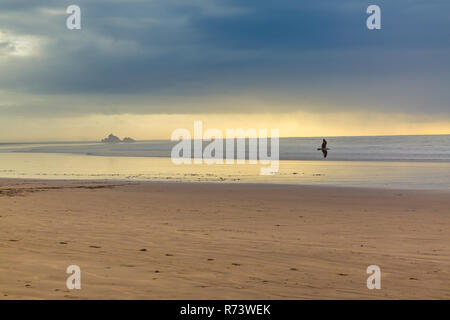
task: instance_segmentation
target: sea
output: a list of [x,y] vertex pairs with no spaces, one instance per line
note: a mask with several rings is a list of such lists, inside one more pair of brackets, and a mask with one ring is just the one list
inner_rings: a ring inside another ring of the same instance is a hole
[[164,181],[175,182],[238,183],[249,183],[282,184],[402,189],[433,190],[450,190],[450,135],[342,137],[327,137],[329,151],[326,159],[318,149],[322,143],[322,137],[312,138],[279,138],[279,171],[272,175],[261,175],[260,170],[265,164],[251,164],[247,161],[243,164],[174,164],[171,159],[171,151],[176,142],[164,140],[138,141],[134,143],[107,144],[99,142],[55,142],[23,143],[0,143],[0,178],[84,180]]

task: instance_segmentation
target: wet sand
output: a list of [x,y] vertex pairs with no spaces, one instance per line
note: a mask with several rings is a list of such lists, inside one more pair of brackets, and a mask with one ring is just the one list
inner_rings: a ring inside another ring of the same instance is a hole
[[[381,299],[450,299],[450,191],[415,191],[249,184],[216,184],[11,180],[2,179],[0,183],[0,299]],[[380,266],[382,274],[381,290],[368,290],[366,286],[366,267],[374,264]],[[66,285],[66,267],[77,264],[81,269],[81,290],[67,290]]]

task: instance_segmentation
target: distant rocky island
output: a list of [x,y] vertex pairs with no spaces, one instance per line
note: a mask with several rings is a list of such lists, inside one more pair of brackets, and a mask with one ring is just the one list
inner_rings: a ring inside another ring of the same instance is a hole
[[125,137],[122,142],[127,143],[131,143],[135,142],[135,140],[129,137]]
[[101,142],[106,143],[122,143],[120,142],[127,143],[134,143],[135,141],[135,140],[129,137],[126,137],[122,140],[118,137],[111,133],[108,137],[101,140]]

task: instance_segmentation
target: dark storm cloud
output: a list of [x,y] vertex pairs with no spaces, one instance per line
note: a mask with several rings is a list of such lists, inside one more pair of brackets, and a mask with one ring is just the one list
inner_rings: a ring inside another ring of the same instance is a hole
[[[0,91],[48,96],[49,102],[40,108],[34,106],[35,102],[7,103],[2,111],[24,113],[39,110],[44,113],[82,113],[223,112],[223,106],[215,108],[213,104],[204,109],[193,108],[192,104],[178,103],[182,100],[194,101],[199,97],[252,96],[270,102],[261,107],[230,105],[227,111],[258,112],[307,110],[316,112],[359,110],[375,108],[379,111],[448,114],[450,107],[450,65],[448,61],[450,54],[450,5],[448,1],[402,0],[364,2],[359,0],[283,1],[217,0],[149,0],[43,1],[3,0],[0,4],[0,31],[19,37],[25,35],[42,39],[42,51],[38,57],[8,58],[7,62],[0,62],[5,71],[0,76]],[[70,31],[65,28],[65,10],[70,3],[82,7],[82,31]],[[379,4],[382,9],[382,31],[370,31],[365,28],[366,9],[369,4]],[[67,107],[51,100],[55,95],[68,97]],[[0,39],[0,56],[14,45]],[[126,95],[128,102],[117,106],[116,101],[120,95]],[[89,95],[104,97],[93,105],[89,101]]]

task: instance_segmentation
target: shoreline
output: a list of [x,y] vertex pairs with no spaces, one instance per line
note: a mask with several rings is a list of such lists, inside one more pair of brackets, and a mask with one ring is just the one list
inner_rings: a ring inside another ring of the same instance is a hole
[[27,156],[12,154],[4,154],[0,159],[0,177],[6,178],[64,180],[119,180],[145,182],[149,181],[206,182],[260,183],[290,185],[313,185],[330,186],[428,190],[439,189],[450,190],[450,163],[414,162],[405,163],[397,162],[368,162],[310,161],[280,161],[278,173],[268,176],[259,174],[262,169],[266,170],[267,166],[250,164],[242,165],[175,165],[167,158],[86,156],[82,155],[60,154],[42,154],[28,153]]
[[[421,164],[446,164],[450,163],[450,159],[411,159],[407,158],[391,159],[367,159],[363,158],[349,159],[343,159],[341,158],[334,160],[329,159],[325,160],[318,158],[302,159],[298,158],[280,157],[277,161],[296,162],[341,163],[375,163],[373,164],[383,163],[390,164],[388,163]],[[24,155],[22,154],[33,155],[68,155],[77,156],[123,158],[136,158],[140,159],[144,158],[153,159],[165,159],[170,160],[172,156],[164,155],[154,155],[122,154],[95,154],[83,151],[77,152],[34,151],[23,151],[17,150],[2,152],[0,148],[0,154],[17,154]],[[230,166],[235,164],[225,164],[223,165]],[[202,159],[212,159],[203,157]],[[255,167],[259,165],[251,165]],[[190,158],[193,160],[196,158]],[[226,158],[222,159],[226,161]]]
[[434,189],[430,188],[426,189],[409,189],[405,188],[383,187],[351,186],[326,184],[302,184],[251,182],[239,182],[217,181],[185,181],[163,180],[138,180],[116,179],[113,178],[109,179],[51,179],[41,178],[6,178],[0,177],[0,188],[2,187],[2,183],[7,183],[13,181],[26,183],[27,182],[39,182],[43,183],[47,182],[52,183],[77,183],[110,184],[123,183],[124,185],[155,184],[176,184],[211,185],[236,186],[257,186],[271,188],[276,186],[290,188],[302,188],[306,189],[310,188],[319,189],[342,189],[350,191],[354,190],[371,191],[389,191],[410,192],[441,193],[445,194],[450,193],[450,189]]
[[[0,179],[0,250],[0,299],[446,299],[450,298],[450,236],[445,228],[450,222],[448,192],[408,190],[393,190],[233,183],[223,184],[156,182],[118,184],[110,181],[11,180]],[[374,264],[380,266],[382,273],[382,290],[367,290],[366,285],[366,267]],[[69,290],[65,287],[67,266],[80,265],[82,276],[82,290]]]

